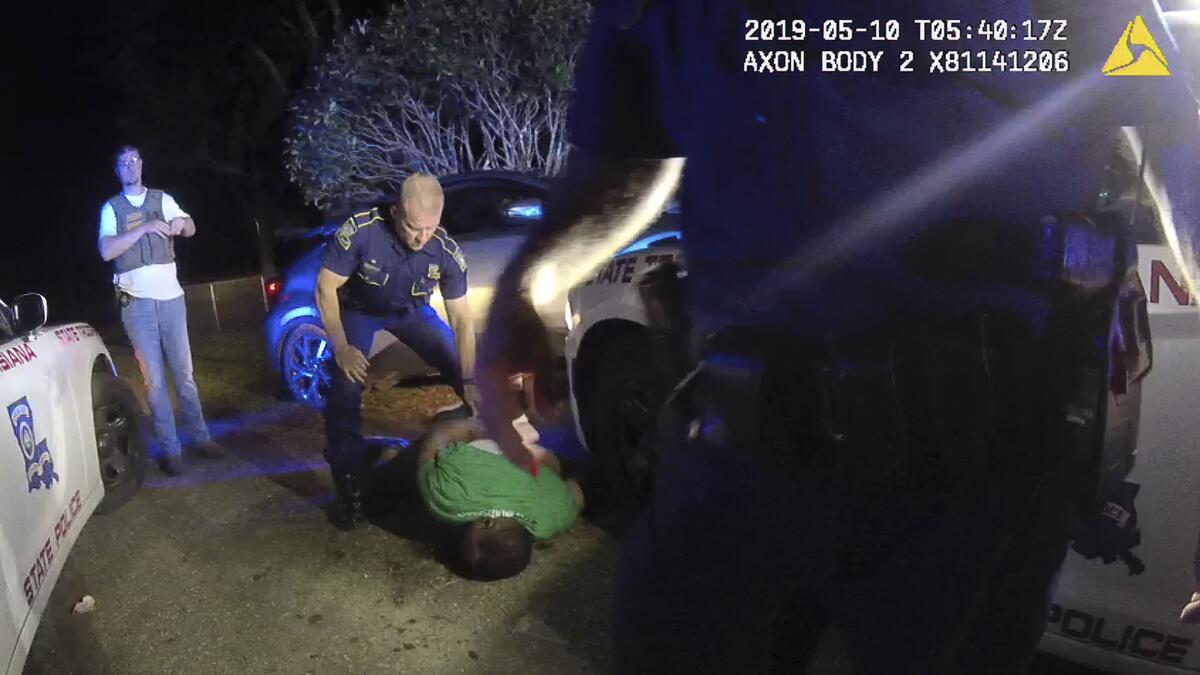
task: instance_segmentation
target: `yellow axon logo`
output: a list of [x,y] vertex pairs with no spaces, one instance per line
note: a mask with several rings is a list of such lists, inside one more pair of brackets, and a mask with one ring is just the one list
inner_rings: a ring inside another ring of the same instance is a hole
[[1128,23],[1123,33],[1103,67],[1103,73],[1107,76],[1170,76],[1166,58],[1140,15]]

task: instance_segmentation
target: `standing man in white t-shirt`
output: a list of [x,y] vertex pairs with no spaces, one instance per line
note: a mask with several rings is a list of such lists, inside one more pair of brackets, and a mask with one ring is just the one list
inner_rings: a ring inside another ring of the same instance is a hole
[[121,308],[122,321],[134,349],[147,390],[155,436],[163,451],[160,463],[164,472],[176,476],[182,469],[182,445],[177,435],[171,400],[167,391],[163,354],[172,374],[190,450],[203,457],[214,458],[224,455],[222,448],[212,440],[205,423],[194,378],[187,326],[184,293],[177,279],[173,242],[175,237],[192,237],[196,232],[193,220],[170,195],[160,190],[146,188],[142,183],[142,159],[137,148],[126,145],[116,155],[116,172],[123,190],[104,204],[100,213],[99,248],[103,260],[114,262],[114,280]]

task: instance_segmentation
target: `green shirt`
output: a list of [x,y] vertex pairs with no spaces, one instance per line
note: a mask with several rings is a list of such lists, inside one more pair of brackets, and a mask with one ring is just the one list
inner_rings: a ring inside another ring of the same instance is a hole
[[434,460],[421,465],[418,475],[420,492],[431,513],[440,520],[456,523],[467,523],[487,517],[508,517],[517,520],[537,539],[548,538],[567,528],[577,517],[577,507],[568,486],[552,471],[544,470],[535,478],[503,457],[464,443],[454,443],[441,450]]

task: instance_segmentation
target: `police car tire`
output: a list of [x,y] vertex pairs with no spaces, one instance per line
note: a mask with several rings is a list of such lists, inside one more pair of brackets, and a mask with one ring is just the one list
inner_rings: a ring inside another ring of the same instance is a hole
[[279,382],[282,388],[281,392],[289,400],[319,409],[324,407],[323,400],[318,402],[301,398],[293,387],[288,374],[288,365],[285,361],[294,341],[306,335],[318,336],[324,338],[326,335],[323,327],[308,319],[302,318],[294,320],[282,330],[283,337],[280,343],[279,352],[277,356],[280,376]]
[[[145,478],[148,462],[145,422],[141,413],[141,405],[129,384],[107,372],[99,372],[92,375],[92,400],[94,428],[97,438],[97,450],[100,455],[100,474],[106,493],[96,509],[96,513],[109,513],[127,502],[140,490]],[[115,458],[107,461],[106,456],[109,452],[120,454]]]
[[[617,493],[612,496],[628,505],[645,503],[649,496],[649,486],[645,480],[644,467],[631,466],[631,462],[647,461],[652,480],[655,461],[655,456],[635,458],[622,451],[626,440],[621,437],[627,430],[628,420],[623,418],[622,406],[630,405],[632,394],[640,393],[661,406],[670,390],[669,376],[648,335],[631,332],[617,336],[602,351],[595,371],[592,424],[592,442],[603,480]],[[639,445],[652,448],[659,410],[647,411],[646,425],[640,433],[650,435],[641,437]]]

